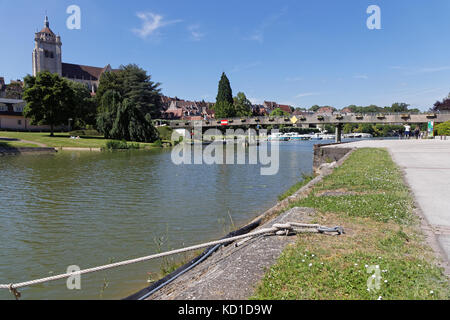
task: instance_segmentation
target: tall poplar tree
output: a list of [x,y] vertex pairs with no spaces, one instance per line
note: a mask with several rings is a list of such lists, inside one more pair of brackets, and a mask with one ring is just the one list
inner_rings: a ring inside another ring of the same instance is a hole
[[214,107],[215,113],[215,117],[218,119],[222,118],[235,117],[236,113],[234,106],[234,102],[232,94],[232,90],[228,79],[225,73],[223,72],[219,83],[218,92],[216,99],[216,104]]

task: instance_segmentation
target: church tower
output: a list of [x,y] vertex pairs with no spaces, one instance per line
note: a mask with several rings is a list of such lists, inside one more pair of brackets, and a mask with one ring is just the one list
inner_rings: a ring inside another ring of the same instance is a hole
[[49,27],[49,21],[46,15],[44,23],[44,28],[39,32],[35,33],[35,47],[33,51],[32,57],[33,63],[33,76],[36,76],[37,73],[43,71],[48,71],[52,73],[56,73],[60,76],[62,76],[62,59],[61,48],[62,44],[59,34],[57,37]]

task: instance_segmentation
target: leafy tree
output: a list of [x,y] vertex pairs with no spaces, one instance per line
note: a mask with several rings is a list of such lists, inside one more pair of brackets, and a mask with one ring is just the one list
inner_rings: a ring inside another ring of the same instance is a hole
[[106,138],[111,138],[111,132],[119,106],[122,99],[121,94],[114,90],[110,90],[105,92],[102,97],[100,103],[98,107],[98,112],[96,122],[97,127],[98,131],[102,133]]
[[234,99],[234,105],[236,113],[236,116],[241,117],[248,117],[252,116],[252,105],[251,103],[243,92],[239,92],[235,98]]
[[387,109],[391,112],[395,112],[398,113],[402,112],[406,112],[410,111],[408,109],[409,105],[405,103],[393,103],[391,107],[389,108],[385,108]]
[[215,116],[216,119],[227,118],[235,117],[236,115],[234,105],[230,103],[227,101],[220,101],[215,104],[214,108]]
[[450,121],[449,121],[442,123],[435,126],[435,131],[436,135],[443,136],[450,136]]
[[142,142],[152,142],[158,139],[159,135],[152,123],[150,113],[144,114],[141,109],[133,103],[131,99],[123,99],[120,93],[114,90],[109,90],[104,93],[99,107],[99,112],[97,116],[97,129],[107,138],[122,140]]
[[123,102],[118,104],[115,118],[110,132],[110,136],[115,139],[123,139],[128,141],[151,142],[157,140],[159,136],[158,132],[153,125],[149,114],[145,115],[142,113],[130,99],[125,99]]
[[218,93],[216,98],[216,102],[226,101],[227,102],[231,104],[233,104],[234,103],[231,86],[229,80],[224,72],[223,71],[220,81],[219,80]]
[[313,106],[309,108],[309,111],[311,111],[315,112],[319,110],[320,108],[321,107],[317,105],[313,105]]
[[97,105],[100,105],[104,94],[108,91],[112,90],[120,94],[121,102],[126,99],[137,108],[145,115],[148,114],[153,118],[158,118],[160,115],[161,106],[160,89],[160,83],[156,83],[151,80],[151,75],[148,75],[146,71],[134,64],[130,64],[125,66],[120,66],[119,70],[112,72],[106,72],[101,76],[99,86],[96,95]]
[[441,101],[437,101],[432,109],[432,111],[437,111],[435,112],[444,111],[450,111],[450,93],[446,98]]
[[277,108],[273,110],[270,114],[270,116],[289,116],[289,113],[286,112],[279,108]]
[[92,97],[90,91],[86,85],[78,82],[70,81],[69,80],[69,84],[74,93],[75,100],[74,105],[75,107],[71,110],[70,115],[71,118],[74,119],[74,128],[83,128],[87,125],[95,125],[96,121],[96,111],[95,98]]
[[25,77],[25,88],[23,97],[26,102],[24,110],[24,116],[31,119],[31,124],[39,124],[50,125],[51,131],[51,136],[54,136],[54,127],[67,122],[70,115],[70,110],[74,107],[75,101],[74,93],[69,84],[68,80],[62,78],[56,74],[45,71],[37,74],[36,77],[30,76]]
[[371,124],[367,124],[367,123],[365,124],[359,124],[357,128],[353,130],[355,131],[353,132],[360,133],[367,133],[372,134],[374,133],[373,126]]
[[343,127],[343,133],[346,134],[353,133],[353,131],[357,126],[356,124],[346,123]]
[[221,80],[220,78],[218,89],[218,93],[216,99],[216,103],[214,107],[215,115],[217,119],[230,117],[234,117],[236,115],[236,111],[234,107],[234,102],[232,94],[232,90],[228,79],[225,73],[222,73]]

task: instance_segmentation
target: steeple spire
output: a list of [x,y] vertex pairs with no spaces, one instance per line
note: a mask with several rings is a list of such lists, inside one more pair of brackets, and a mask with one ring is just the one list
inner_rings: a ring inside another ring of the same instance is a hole
[[44,24],[45,27],[49,28],[49,22],[47,14],[45,17]]

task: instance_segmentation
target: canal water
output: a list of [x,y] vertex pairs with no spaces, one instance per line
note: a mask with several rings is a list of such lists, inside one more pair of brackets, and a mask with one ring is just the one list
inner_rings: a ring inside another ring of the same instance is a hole
[[[151,254],[219,238],[247,222],[275,204],[279,195],[301,179],[301,173],[312,173],[313,149],[314,142],[280,142],[280,166],[278,175],[261,176],[259,165],[174,165],[171,160],[171,150],[116,152],[60,152],[54,155],[24,156],[5,156],[0,159],[0,283],[20,282],[63,273],[72,265],[87,268]],[[148,279],[158,272],[164,261],[158,260],[82,276],[80,290],[67,290],[65,280],[54,282],[20,290],[24,299],[120,299],[141,289],[148,285]],[[1,290],[0,299],[12,299],[12,295],[6,290]]]

